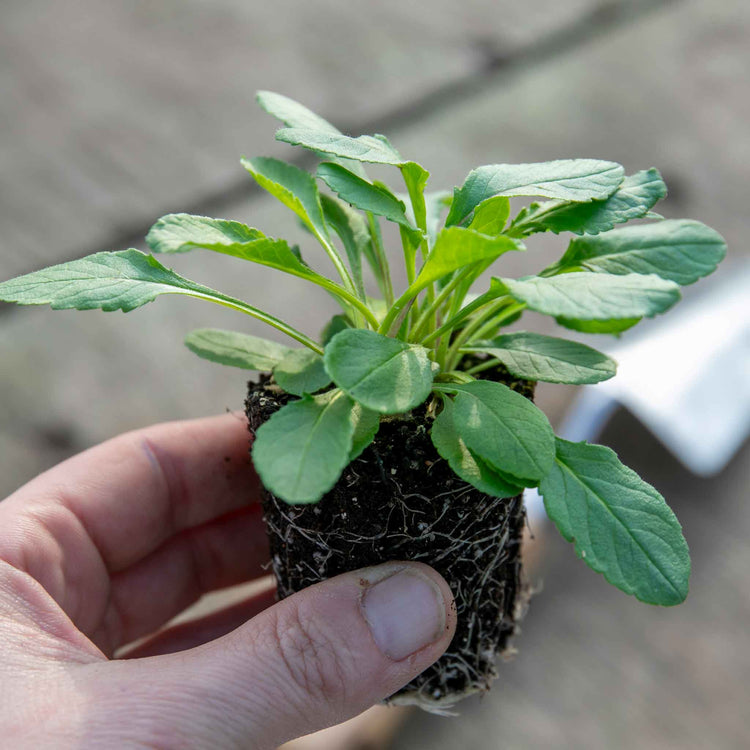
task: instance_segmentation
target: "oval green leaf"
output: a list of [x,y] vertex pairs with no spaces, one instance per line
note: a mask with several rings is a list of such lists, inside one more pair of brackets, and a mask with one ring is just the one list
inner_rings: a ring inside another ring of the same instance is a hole
[[248,226],[240,222],[193,215],[184,213],[166,215],[158,220],[151,228],[146,237],[146,243],[154,253],[181,253],[200,248],[231,254],[227,249],[267,238],[260,230]]
[[468,228],[486,235],[494,236],[500,233],[504,228],[510,213],[510,201],[507,197],[501,196],[497,196],[486,200],[477,207]]
[[318,152],[367,163],[377,163],[398,166],[409,163],[401,157],[385,136],[380,135],[352,137],[341,134],[306,128],[283,128],[278,131],[275,136],[277,140],[309,149]]
[[374,213],[411,230],[415,229],[406,216],[404,204],[387,189],[363,179],[342,166],[328,162],[324,162],[317,168],[317,176],[323,180],[341,199],[361,210]]
[[317,185],[314,177],[307,172],[293,165],[271,157],[258,157],[251,159],[242,158],[241,163],[255,179],[259,186],[268,192],[293,211],[316,237],[325,243],[330,241],[322,212]]
[[274,268],[320,284],[333,285],[332,281],[323,277],[301,261],[298,250],[291,248],[285,240],[269,238],[259,231],[239,223],[185,214],[172,214],[161,218],[151,229],[146,241],[155,252],[166,253],[180,253],[195,249],[206,249]]
[[415,284],[418,288],[423,288],[434,281],[458,269],[483,261],[492,261],[504,253],[513,250],[524,250],[523,245],[517,240],[504,236],[490,237],[471,229],[459,227],[450,227],[439,232],[433,248],[420,272]]
[[525,486],[536,486],[549,471],[554,460],[554,435],[546,416],[529,400],[504,385],[488,381],[474,381],[467,384],[442,383],[435,389],[456,393],[454,423],[459,435],[469,449],[486,462],[507,481]]
[[513,497],[521,493],[524,489],[506,481],[485,462],[469,449],[461,438],[454,424],[454,406],[451,398],[445,398],[442,410],[435,419],[431,431],[431,439],[439,455],[446,460],[455,474],[485,494],[500,498]]
[[194,353],[204,359],[223,365],[258,371],[270,371],[293,350],[286,346],[275,342],[241,333],[217,329],[204,329],[193,330],[185,339],[185,345]]
[[[341,131],[329,122],[303,105],[288,97],[274,92],[260,91],[257,94],[257,101],[264,110],[284,123],[287,127],[321,131],[341,135]],[[359,163],[342,160],[345,165],[351,168],[358,174],[365,176],[364,171]]]
[[295,127],[332,133],[341,133],[338,129],[329,122],[308,108],[296,101],[279,93],[262,90],[257,92],[256,99],[261,107],[268,113],[280,120],[289,127]]
[[106,312],[118,310],[129,312],[165,294],[181,294],[205,300],[241,311],[274,327],[314,350],[319,348],[315,342],[282,321],[242,301],[186,279],[160,264],[156,258],[133,249],[123,251],[98,253],[73,261],[57,265],[0,283],[0,301],[31,305],[48,304],[54,309],[101,309]]
[[603,320],[584,320],[562,317],[557,317],[556,322],[563,327],[583,333],[596,334],[606,334],[613,335],[617,337],[626,330],[628,330],[640,322],[641,318],[630,318]]
[[338,333],[325,348],[324,360],[326,369],[336,385],[365,407],[380,413],[391,414],[406,412],[423,402],[430,393],[433,377],[433,370],[427,349],[362,329],[349,329]]
[[330,384],[331,379],[325,369],[322,356],[308,349],[295,349],[289,351],[287,355],[275,366],[273,372],[275,381],[285,392],[299,396],[316,392]]
[[665,220],[660,222],[623,228],[595,236],[582,237],[572,240],[565,254],[555,267],[563,271],[570,269],[584,269],[595,272],[613,274],[654,274],[682,285],[689,285],[713,272],[726,253],[726,243],[719,233],[698,221],[688,220]]
[[615,453],[607,447],[557,440],[556,458],[552,469],[539,486],[547,512],[566,541],[574,543],[576,553],[594,570],[604,575],[611,584],[647,603],[668,606],[683,602],[687,595],[690,570],[689,551],[678,521],[660,494],[633,471],[621,463]]
[[380,424],[380,414],[371,410],[367,409],[357,402],[352,410],[352,420],[354,424],[354,431],[352,441],[352,446],[349,458],[350,462],[361,455],[364,450],[372,443],[378,431]]
[[507,279],[494,280],[504,286],[510,295],[530,309],[543,314],[585,320],[603,320],[654,316],[667,310],[680,299],[679,287],[673,282],[651,275],[632,274],[620,276],[600,273],[574,272],[551,277],[527,277],[519,280]]
[[666,187],[657,169],[647,169],[625,178],[613,194],[604,200],[597,200],[586,203],[577,203],[566,201],[554,201],[533,205],[521,211],[510,229],[513,236],[525,236],[537,232],[551,231],[555,233],[567,231],[579,234],[598,234],[612,229],[615,225],[635,219],[647,217],[651,208],[668,193]]
[[482,166],[469,173],[462,187],[454,190],[454,198],[445,226],[463,223],[482,202],[495,196],[541,196],[569,201],[585,202],[609,197],[623,180],[624,172],[622,166],[613,162],[589,159],[568,159],[547,162],[524,164],[499,164]]
[[532,380],[555,383],[576,384],[587,384],[600,382],[615,376],[617,363],[608,356],[586,345],[564,339],[528,332],[518,332],[499,336],[490,341],[479,341],[465,347],[462,351],[485,353],[503,363],[511,374],[517,377]]
[[278,497],[290,504],[316,503],[336,482],[349,461],[354,427],[351,415],[355,403],[339,390],[313,397],[308,396],[285,405],[257,430],[252,449],[253,463],[265,487]]

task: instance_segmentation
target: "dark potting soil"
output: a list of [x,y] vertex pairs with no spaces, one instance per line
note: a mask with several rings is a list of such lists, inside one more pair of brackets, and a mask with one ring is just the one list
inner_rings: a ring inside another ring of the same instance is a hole
[[[502,500],[485,495],[456,476],[435,450],[429,435],[432,420],[424,405],[409,414],[383,420],[374,442],[345,469],[336,486],[315,505],[291,506],[265,491],[264,507],[279,598],[341,573],[391,560],[416,560],[430,565],[443,575],[455,596],[458,618],[456,632],[448,652],[393,697],[394,702],[412,702],[432,710],[444,709],[467,693],[486,690],[496,675],[495,662],[507,650],[527,596],[521,589],[520,544],[525,515],[522,496]],[[250,382],[246,407],[251,434],[291,397],[277,389],[266,375],[258,383]],[[505,370],[487,372],[492,380],[504,383],[532,400],[534,383],[514,380]]]

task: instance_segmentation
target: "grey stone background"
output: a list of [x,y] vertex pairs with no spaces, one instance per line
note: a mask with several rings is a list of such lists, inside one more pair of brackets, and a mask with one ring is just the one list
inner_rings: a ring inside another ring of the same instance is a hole
[[[732,252],[718,279],[746,254],[748,177],[750,170],[750,7],[740,0],[538,0],[534,3],[476,0],[405,3],[394,0],[259,3],[236,0],[65,0],[5,0],[0,8],[0,279],[102,249],[139,246],[151,222],[168,211],[188,211],[244,220],[268,232],[304,241],[284,210],[253,189],[238,163],[240,154],[294,155],[272,139],[276,125],[252,100],[256,88],[279,90],[304,102],[350,132],[387,132],[399,149],[432,170],[431,187],[452,187],[479,163],[587,156],[620,160],[629,171],[658,165],[671,189],[663,214],[699,218],[725,234]],[[695,558],[691,594],[686,604],[673,610],[650,608],[615,591],[584,566],[554,533],[544,534],[543,589],[532,603],[514,661],[501,667],[501,679],[489,697],[464,703],[458,720],[415,715],[395,744],[397,748],[742,748],[750,742],[746,714],[750,677],[748,545],[750,522],[748,447],[714,480],[690,477],[630,416],[621,413],[609,427],[604,440],[667,496],[682,521]],[[196,301],[166,297],[132,314],[53,313],[45,309],[0,307],[0,496],[70,454],[132,427],[241,407],[245,375],[196,360],[179,342],[190,329],[207,325],[261,332],[260,326]],[[195,254],[174,260],[179,273],[249,300],[313,334],[333,311],[331,300],[263,269],[238,274],[235,261]],[[510,274],[537,270],[563,250],[561,238],[552,238],[506,268]],[[571,388],[541,388],[540,404],[557,422],[571,400]]]

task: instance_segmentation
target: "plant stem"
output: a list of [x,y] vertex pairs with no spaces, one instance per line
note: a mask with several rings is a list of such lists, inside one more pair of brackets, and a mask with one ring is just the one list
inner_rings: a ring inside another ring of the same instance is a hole
[[495,318],[488,320],[483,327],[481,327],[474,338],[480,340],[484,338],[504,324],[508,320],[525,309],[526,305],[523,303],[517,303],[509,307],[502,314]]
[[411,242],[407,231],[405,227],[399,226],[400,233],[405,260],[405,266],[408,284],[411,285],[414,281],[416,277],[416,247]]
[[[482,338],[474,335],[478,330],[483,335],[501,325],[504,320],[509,318],[525,308],[525,304],[512,302],[508,305],[508,297],[497,300],[495,304],[491,305],[480,315],[476,318],[464,329],[458,335],[449,350],[446,361],[446,366],[455,367],[461,356],[460,349],[473,338]],[[496,313],[503,311],[501,316],[495,317]]]
[[497,293],[488,291],[464,307],[446,321],[442,326],[428,334],[426,337],[419,342],[424,346],[428,346],[436,340],[456,327],[464,320],[476,311],[493,300],[497,299]]
[[379,324],[377,319],[368,306],[352,293],[337,284],[322,276],[315,278],[310,278],[305,276],[301,278],[307,279],[320,286],[346,302],[376,331]]
[[475,379],[466,373],[461,371],[452,370],[441,374],[438,377],[442,380],[440,381],[436,381],[433,385],[433,390],[439,393],[450,393],[454,391],[448,386],[444,385],[442,381],[444,381],[445,383],[456,382],[463,384],[473,382]]
[[323,355],[323,348],[307,336],[279,319],[256,308],[240,300],[227,296],[222,295],[220,297],[191,291],[190,296],[201,299],[244,313],[261,321],[271,326],[319,354]]
[[501,361],[496,358],[492,357],[486,361],[484,361],[477,365],[464,371],[462,371],[469,375],[474,375],[478,373],[494,367]]
[[324,249],[341,277],[347,294],[342,294],[342,288],[334,284],[335,290],[328,289],[347,301],[353,309],[355,321],[363,322],[365,319],[371,325],[374,318],[362,300],[359,299],[357,288],[349,271],[335,247],[328,236],[324,236],[313,227],[309,227]]
[[417,340],[423,329],[429,321],[453,292],[455,289],[466,277],[473,270],[474,265],[463,269],[453,277],[449,283],[442,289],[432,302],[427,304],[425,308],[420,314],[412,329],[410,339],[413,341]]
[[399,316],[402,311],[408,304],[412,304],[414,300],[421,290],[413,284],[406,289],[400,297],[393,302],[380,325],[377,331],[382,334],[387,335],[391,329],[395,321]]
[[379,224],[372,213],[368,211],[367,215],[373,247],[378,263],[381,276],[384,283],[384,290],[385,300],[388,307],[392,306],[394,301],[394,295],[393,288],[388,261],[384,249]]

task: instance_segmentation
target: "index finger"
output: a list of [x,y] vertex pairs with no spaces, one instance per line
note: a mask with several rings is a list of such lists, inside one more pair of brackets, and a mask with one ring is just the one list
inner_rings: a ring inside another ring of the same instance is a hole
[[0,519],[15,516],[43,519],[61,505],[75,515],[96,547],[110,574],[124,569],[147,556],[174,534],[201,524],[259,500],[259,482],[249,460],[249,437],[244,420],[234,413],[218,417],[162,424],[124,434],[71,458],[31,481],[0,504]]

